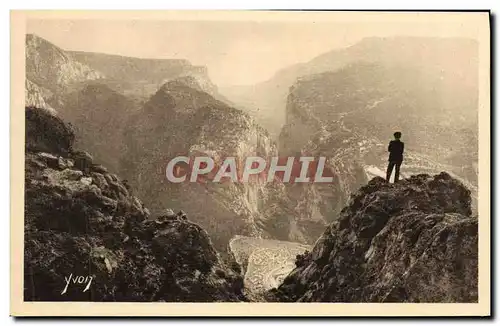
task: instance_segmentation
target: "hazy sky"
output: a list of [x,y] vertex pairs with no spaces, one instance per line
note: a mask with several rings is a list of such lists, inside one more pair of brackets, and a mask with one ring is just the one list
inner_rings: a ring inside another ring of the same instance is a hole
[[219,86],[250,84],[269,79],[276,71],[289,65],[307,61],[318,55],[328,51],[352,45],[365,37],[405,35],[412,36],[462,36],[475,38],[477,31],[465,22],[431,23],[424,20],[401,21],[396,24],[382,21],[372,22],[361,21],[355,22],[303,21],[290,22],[254,21],[163,21],[139,20],[105,20],[85,19],[71,20],[51,19],[49,20],[28,20],[27,32],[37,34],[65,50],[79,50],[123,55],[146,58],[181,58],[189,60],[192,64],[207,66],[211,79]]

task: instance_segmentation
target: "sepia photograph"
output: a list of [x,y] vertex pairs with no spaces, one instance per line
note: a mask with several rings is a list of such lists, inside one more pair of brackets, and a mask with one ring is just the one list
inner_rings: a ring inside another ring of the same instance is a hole
[[11,315],[69,315],[286,316],[381,315],[490,315],[490,15],[488,11],[454,12],[132,11],[11,11],[11,201]]

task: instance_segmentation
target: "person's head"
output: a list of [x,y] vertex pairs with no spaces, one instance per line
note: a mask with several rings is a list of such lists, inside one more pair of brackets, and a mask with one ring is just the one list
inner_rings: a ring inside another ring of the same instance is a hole
[[396,132],[393,134],[394,138],[399,140],[400,139],[402,134],[400,133],[402,132],[397,131],[399,132]]

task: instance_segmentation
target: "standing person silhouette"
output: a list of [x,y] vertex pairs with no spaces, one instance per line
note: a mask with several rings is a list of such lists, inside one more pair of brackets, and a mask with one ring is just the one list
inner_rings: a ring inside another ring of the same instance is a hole
[[386,177],[386,181],[389,182],[392,172],[395,166],[395,173],[394,182],[398,182],[399,178],[400,168],[403,160],[404,144],[400,139],[402,134],[400,132],[396,132],[393,134],[395,139],[390,141],[388,148],[388,152],[390,152],[389,157],[389,161],[387,169]]

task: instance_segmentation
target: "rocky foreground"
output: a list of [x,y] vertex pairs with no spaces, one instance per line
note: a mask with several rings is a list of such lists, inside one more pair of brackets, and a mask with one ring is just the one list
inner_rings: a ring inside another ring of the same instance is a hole
[[240,301],[245,299],[242,293],[243,278],[224,264],[215,250],[207,233],[199,226],[187,220],[184,214],[175,214],[170,210],[153,220],[149,212],[131,190],[126,181],[107,171],[105,167],[92,163],[92,158],[88,153],[76,151],[72,148],[74,138],[72,130],[47,110],[26,108],[25,208],[24,301],[182,301],[186,302],[205,301]]
[[298,257],[295,268],[278,288],[268,292],[269,300],[312,302],[478,302],[478,217],[471,216],[470,191],[459,182],[444,172],[436,176],[417,175],[394,184],[388,184],[380,177],[374,178],[351,198],[349,205],[342,210],[338,219],[329,225],[310,253]]
[[[230,268],[223,262],[204,229],[188,220],[185,214],[166,209],[163,214],[154,217],[136,196],[126,181],[94,162],[91,154],[73,149],[74,132],[49,110],[26,108],[26,115],[24,297],[25,301],[175,301],[191,302],[263,300],[293,302],[477,302],[478,219],[472,215],[470,191],[460,182],[444,172],[434,176],[424,174],[411,177],[396,184],[387,184],[381,177],[375,177],[352,196],[348,204],[327,228],[312,248],[292,242],[236,237],[228,244],[234,259]],[[241,274],[242,269],[245,274],[245,283]]]

